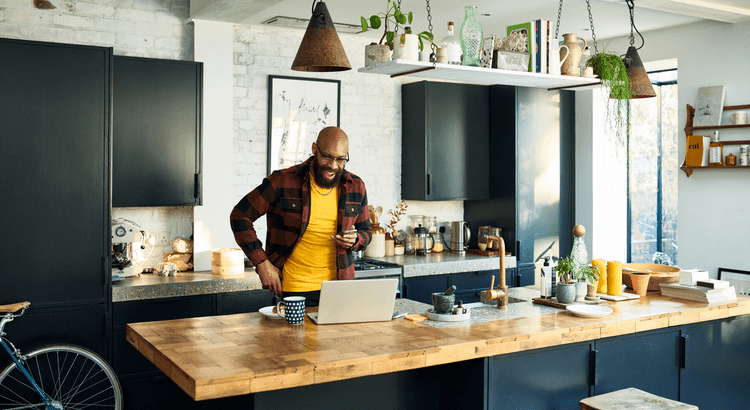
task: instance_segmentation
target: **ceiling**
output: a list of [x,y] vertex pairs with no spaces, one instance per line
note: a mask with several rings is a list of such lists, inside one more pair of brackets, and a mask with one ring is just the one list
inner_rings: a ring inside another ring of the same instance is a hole
[[[458,30],[464,15],[464,6],[476,4],[485,35],[504,35],[506,26],[541,18],[550,20],[554,32],[559,4],[558,0],[461,0],[430,0],[434,36],[440,41],[447,33],[447,22],[454,21]],[[686,24],[706,19],[734,23],[750,20],[750,0],[635,0],[635,26],[642,32]],[[309,0],[191,0],[191,18],[251,25],[258,25],[276,16],[283,16],[309,20],[313,1]],[[630,33],[629,13],[625,0],[590,0],[596,38],[603,39],[627,35]],[[385,11],[387,0],[326,0],[326,4],[334,22],[360,25],[360,16],[368,16]],[[560,25],[560,38],[563,33],[575,33],[585,38],[592,38],[585,0],[568,1],[564,3]],[[412,11],[415,16],[411,26],[415,32],[428,30],[426,0],[401,0],[401,11]],[[371,31],[355,35],[375,39],[382,35],[382,31],[375,32]]]

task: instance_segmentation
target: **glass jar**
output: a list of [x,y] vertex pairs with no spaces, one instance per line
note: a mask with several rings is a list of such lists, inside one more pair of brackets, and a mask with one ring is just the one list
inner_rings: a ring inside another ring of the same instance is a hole
[[404,242],[404,254],[413,255],[414,253],[414,235],[410,233],[406,235]]
[[437,232],[437,221],[436,217],[432,216],[425,216],[424,219],[424,225],[427,229],[429,234],[436,234]]
[[434,244],[431,251],[433,253],[442,253],[445,247],[444,241],[442,235],[440,234],[434,234],[433,236],[434,242]]
[[488,241],[489,231],[491,227],[487,226],[481,226],[479,229],[477,243],[479,250],[483,251],[487,251]]
[[499,242],[493,239],[489,239],[490,236],[494,236],[502,239],[500,236],[501,229],[496,227],[489,227],[488,232],[487,251],[492,251],[496,252],[499,251]]
[[408,232],[414,234],[414,229],[418,227],[423,227],[425,226],[424,217],[423,215],[411,215],[409,216],[410,220],[410,232]]

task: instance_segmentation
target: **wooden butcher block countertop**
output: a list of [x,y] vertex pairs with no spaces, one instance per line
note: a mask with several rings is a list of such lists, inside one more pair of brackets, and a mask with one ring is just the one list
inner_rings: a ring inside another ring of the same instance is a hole
[[[195,400],[202,400],[274,390],[419,368],[447,363],[584,341],[742,315],[750,314],[750,297],[738,296],[737,302],[712,305],[664,297],[653,291],[648,297],[624,302],[610,302],[614,312],[605,318],[591,319],[577,317],[565,311],[442,328],[437,328],[401,319],[385,322],[315,326],[308,317],[300,326],[289,325],[283,320],[268,319],[259,313],[253,313],[131,324],[127,328],[127,340],[166,374]],[[525,304],[533,311],[531,302],[518,302],[514,308],[519,309]]]

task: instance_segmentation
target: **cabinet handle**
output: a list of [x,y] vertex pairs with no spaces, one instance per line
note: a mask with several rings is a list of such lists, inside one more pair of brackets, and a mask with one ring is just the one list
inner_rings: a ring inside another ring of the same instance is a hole
[[430,174],[427,174],[427,195],[429,196],[431,193],[431,179]]
[[680,365],[682,369],[686,369],[686,362],[688,343],[688,339],[689,335],[685,334],[682,334],[680,339],[681,361]]
[[196,201],[200,199],[201,195],[201,188],[202,174],[198,173],[197,173],[195,174],[194,175],[194,197]]
[[590,386],[596,386],[598,382],[597,359],[598,350],[592,349],[590,353],[590,361],[589,365],[590,379],[590,383],[589,381]]

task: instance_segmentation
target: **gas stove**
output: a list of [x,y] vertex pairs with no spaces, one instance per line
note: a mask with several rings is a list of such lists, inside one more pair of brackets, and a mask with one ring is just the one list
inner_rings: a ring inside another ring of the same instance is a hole
[[399,278],[399,294],[401,290],[402,278],[402,267],[395,263],[380,261],[372,259],[359,259],[354,261],[355,273],[355,279],[366,279],[389,278]]

